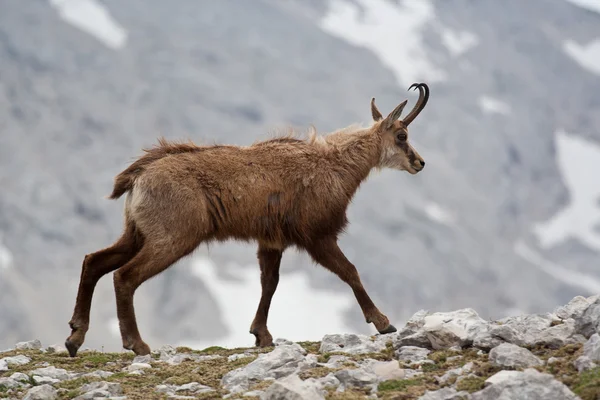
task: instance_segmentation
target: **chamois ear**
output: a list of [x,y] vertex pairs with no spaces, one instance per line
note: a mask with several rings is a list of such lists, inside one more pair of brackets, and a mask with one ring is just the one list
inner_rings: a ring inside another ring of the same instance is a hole
[[383,119],[383,117],[382,115],[375,104],[375,98],[373,97],[371,101],[371,111],[373,119],[373,120],[377,122]]
[[386,117],[385,122],[385,128],[387,129],[391,128],[393,124],[400,116],[403,110],[406,105],[408,100],[406,100],[401,103]]

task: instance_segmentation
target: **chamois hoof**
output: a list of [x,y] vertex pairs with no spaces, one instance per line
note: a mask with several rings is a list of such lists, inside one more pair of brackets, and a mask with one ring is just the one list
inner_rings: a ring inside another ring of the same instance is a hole
[[394,326],[390,324],[387,328],[384,329],[379,331],[380,334],[387,334],[397,332],[397,330]]
[[77,345],[72,342],[68,339],[65,342],[65,346],[69,353],[70,357],[75,357],[80,346]]

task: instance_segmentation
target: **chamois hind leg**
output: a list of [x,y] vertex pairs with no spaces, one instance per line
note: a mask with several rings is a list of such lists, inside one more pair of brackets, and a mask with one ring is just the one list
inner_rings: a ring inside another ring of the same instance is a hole
[[370,298],[363,286],[360,279],[358,272],[355,267],[345,256],[339,247],[335,237],[328,237],[315,242],[306,248],[312,259],[327,269],[334,273],[350,286],[363,312],[367,323],[373,323],[380,334],[396,332],[396,328],[390,324],[389,320],[384,314],[379,311]]
[[259,245],[257,256],[260,264],[262,293],[256,314],[251,326],[250,331],[256,338],[255,345],[260,347],[273,346],[273,339],[267,328],[267,322],[268,314],[272,298],[278,285],[280,264],[282,256],[282,250],[267,248]]
[[117,312],[124,349],[133,350],[136,355],[146,355],[150,353],[150,347],[141,339],[136,320],[133,300],[135,291],[142,283],[165,270],[180,259],[193,251],[194,246],[190,246],[183,240],[170,243],[156,243],[150,240],[146,240],[140,252],[130,261],[114,273],[114,286],[116,298]]
[[122,236],[111,246],[97,252],[89,254],[84,257],[77,296],[73,314],[69,324],[72,330],[70,336],[65,340],[65,345],[68,350],[71,357],[76,356],[78,350],[84,342],[86,334],[89,328],[89,321],[90,311],[94,290],[97,283],[102,276],[119,268],[132,259],[141,247],[142,237],[137,233],[133,224],[128,224]]

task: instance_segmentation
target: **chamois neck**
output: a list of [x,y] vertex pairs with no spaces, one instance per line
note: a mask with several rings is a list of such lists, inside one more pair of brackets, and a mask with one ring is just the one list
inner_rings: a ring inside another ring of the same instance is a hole
[[379,133],[369,128],[356,129],[348,128],[347,129],[332,133],[326,137],[326,140],[331,147],[332,152],[336,153],[336,161],[339,168],[338,170],[346,184],[347,189],[352,196],[357,189],[359,185],[367,178],[371,170],[378,166],[381,153],[381,139]]

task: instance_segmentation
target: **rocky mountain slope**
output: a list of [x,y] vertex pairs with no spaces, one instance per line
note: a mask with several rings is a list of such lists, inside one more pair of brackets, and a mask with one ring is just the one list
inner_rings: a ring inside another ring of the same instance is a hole
[[[158,136],[244,145],[269,136],[270,130],[292,125],[304,130],[313,123],[320,133],[370,119],[369,100],[375,95],[381,110],[389,110],[407,97],[412,104],[416,96],[406,90],[413,81],[427,81],[432,89],[429,106],[411,126],[411,140],[427,162],[427,168],[418,176],[388,171],[372,176],[357,195],[349,210],[351,225],[341,242],[377,305],[399,326],[419,309],[456,309],[475,305],[483,319],[552,308],[577,295],[600,293],[600,273],[596,267],[600,247],[597,166],[600,155],[600,79],[592,56],[600,33],[600,14],[563,0],[445,1],[338,0],[327,1],[231,0],[214,2],[138,0],[36,1],[0,3],[0,346],[7,347],[23,337],[38,337],[46,343],[61,342],[67,335],[83,255],[111,244],[122,227],[122,202],[105,201],[115,175]],[[230,243],[201,249],[196,254],[212,261],[211,276],[191,258],[141,287],[135,297],[141,331],[149,344],[220,343],[226,340],[242,345],[254,339],[246,333],[259,297],[254,246]],[[349,289],[329,272],[311,266],[305,255],[285,253],[280,291],[295,294],[284,304],[275,296],[272,315],[273,335],[315,339],[341,326],[360,334],[371,334]],[[86,345],[118,351],[112,281],[107,277],[98,286]],[[324,316],[318,325],[288,318],[300,311]],[[296,299],[323,296],[318,305]],[[237,294],[251,284],[253,288],[242,301]]]
[[587,298],[579,296],[550,313],[522,315],[486,322],[471,308],[447,312],[428,313],[422,310],[413,315],[400,332],[384,335],[328,334],[319,342],[297,342],[277,338],[274,347],[227,349],[213,346],[202,350],[164,346],[145,356],[134,357],[132,352],[110,353],[88,349],[71,359],[60,345],[42,347],[39,340],[17,343],[16,348],[0,353],[0,398],[37,400],[111,398],[116,399],[162,399],[173,398],[208,399],[228,398],[291,399],[357,399],[364,398],[438,400],[594,400],[600,395],[600,295]]

